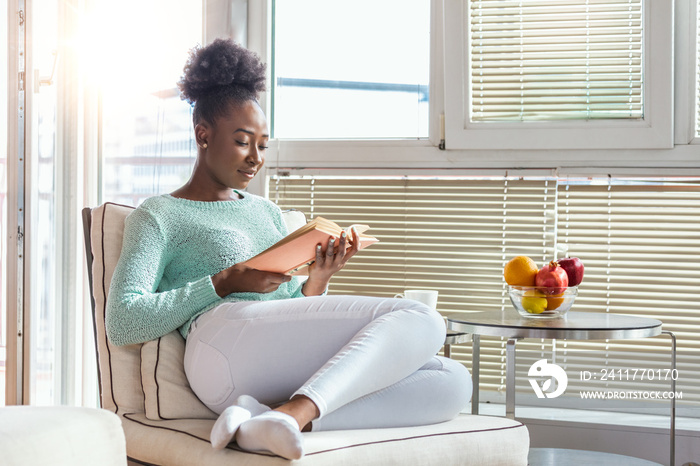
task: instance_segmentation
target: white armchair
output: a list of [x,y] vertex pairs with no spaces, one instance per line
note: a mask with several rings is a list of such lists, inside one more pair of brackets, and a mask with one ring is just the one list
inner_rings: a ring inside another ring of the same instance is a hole
[[[279,465],[290,463],[279,457],[241,451],[233,443],[223,450],[215,450],[210,446],[209,437],[216,415],[205,407],[190,390],[183,370],[184,341],[177,331],[145,344],[117,347],[110,344],[105,335],[104,311],[111,278],[121,250],[124,219],[133,208],[109,203],[93,209],[86,208],[83,212],[93,303],[102,406],[120,416],[125,434],[127,454],[132,464],[183,465]],[[519,422],[500,417],[478,416],[464,414],[451,421],[434,425],[404,428],[318,432],[305,433],[305,457],[292,463],[300,465],[430,465],[440,466],[457,465],[526,465],[529,446],[528,429]]]

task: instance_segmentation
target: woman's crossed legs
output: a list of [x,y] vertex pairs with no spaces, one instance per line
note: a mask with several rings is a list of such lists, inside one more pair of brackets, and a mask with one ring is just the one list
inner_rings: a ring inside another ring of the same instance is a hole
[[[220,414],[234,404],[240,395],[250,395],[268,406],[290,401],[314,407],[313,430],[392,427],[428,424],[449,420],[466,406],[471,396],[471,382],[467,370],[459,363],[434,356],[444,342],[445,330],[443,321],[438,313],[415,301],[351,296],[321,296],[301,299],[223,304],[197,319],[187,339],[185,369],[194,392],[211,409]],[[237,426],[249,410],[234,406],[225,412],[228,422],[220,418],[216,425]],[[283,436],[293,436],[288,427],[298,430],[293,423],[286,423]],[[237,437],[239,444],[247,443],[241,435],[250,430],[242,428]],[[273,452],[287,456],[291,453],[287,450]],[[291,407],[282,405],[279,410],[288,412]],[[272,422],[278,429],[281,421],[275,418]],[[244,425],[253,426],[262,422],[258,420]],[[302,453],[292,447],[292,456]],[[305,426],[297,415],[295,421]],[[274,418],[278,414],[266,413]]]

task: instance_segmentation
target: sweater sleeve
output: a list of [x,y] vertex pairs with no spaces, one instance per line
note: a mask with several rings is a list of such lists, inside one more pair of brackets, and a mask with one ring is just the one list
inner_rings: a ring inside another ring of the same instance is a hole
[[184,325],[193,316],[207,306],[221,299],[214,289],[210,276],[206,276],[178,288],[166,291],[157,291],[168,261],[168,242],[161,226],[148,211],[137,209],[127,217],[121,254],[111,282],[106,309],[106,329],[109,340],[116,345],[124,345],[144,342],[158,338]]

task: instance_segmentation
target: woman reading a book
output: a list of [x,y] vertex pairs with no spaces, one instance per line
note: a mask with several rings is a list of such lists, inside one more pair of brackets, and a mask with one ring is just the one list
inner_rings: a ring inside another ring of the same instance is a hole
[[467,370],[459,363],[435,355],[445,338],[445,323],[437,312],[420,303],[404,299],[325,295],[330,279],[358,251],[361,239],[355,231],[317,245],[307,279],[250,268],[243,263],[288,234],[278,206],[244,190],[263,165],[269,135],[267,120],[256,98],[265,89],[265,68],[256,55],[229,40],[217,40],[208,46],[193,50],[180,83],[183,98],[193,104],[193,124],[198,153],[190,180],[174,192],[146,199],[126,220],[122,252],[111,283],[106,318],[108,337],[113,344],[122,345],[151,341],[177,329],[186,339],[185,370],[192,389],[205,405],[220,415],[210,435],[214,448],[223,448],[233,439],[246,451],[268,451],[292,460],[304,456],[302,431],[409,426],[441,422],[453,418],[470,402],[472,384]]

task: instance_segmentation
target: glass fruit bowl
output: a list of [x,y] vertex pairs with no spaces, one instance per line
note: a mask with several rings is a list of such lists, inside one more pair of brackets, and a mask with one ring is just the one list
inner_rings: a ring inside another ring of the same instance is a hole
[[573,304],[578,292],[577,286],[558,288],[551,288],[531,286],[508,286],[508,291],[511,302],[521,316],[532,318],[551,318],[562,317],[569,311]]

